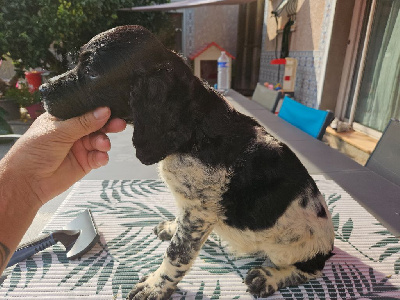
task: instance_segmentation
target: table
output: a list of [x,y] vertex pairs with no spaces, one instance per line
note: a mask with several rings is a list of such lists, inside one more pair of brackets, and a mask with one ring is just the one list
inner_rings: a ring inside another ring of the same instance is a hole
[[336,150],[331,148],[322,142],[314,138],[268,111],[257,103],[252,101],[231,89],[226,96],[233,106],[243,113],[253,117],[259,121],[270,133],[280,140],[284,142],[294,151],[301,161],[312,175],[323,175],[325,178],[334,180],[338,184],[374,216],[397,237],[400,237],[400,187],[354,161],[348,157]]
[[[83,210],[90,208],[100,236],[100,241],[80,259],[69,261],[62,246],[57,244],[6,270],[7,275],[3,282],[0,279],[0,299],[94,299],[99,300],[124,299],[132,287],[142,276],[155,271],[161,263],[168,242],[159,240],[153,232],[153,227],[163,220],[174,218],[177,212],[173,196],[160,180],[137,179],[133,180],[84,180],[77,183],[44,229],[47,232],[59,229],[76,217]],[[400,269],[399,260],[400,242],[332,180],[328,180],[319,175],[314,175],[314,179],[325,199],[332,215],[335,229],[335,255],[327,261],[322,276],[303,285],[288,287],[277,292],[268,299],[368,299],[379,297],[383,299],[400,299]],[[262,265],[265,259],[253,255],[237,257],[229,253],[225,243],[213,232],[203,246],[192,268],[179,284],[172,299],[254,299],[246,290],[246,286],[243,281],[250,268]]]
[[[108,299],[112,296],[121,300],[141,275],[157,268],[167,243],[160,243],[152,234],[152,227],[162,219],[169,218],[175,214],[173,200],[169,192],[157,178],[156,166],[147,167],[140,164],[135,157],[131,142],[132,131],[130,127],[125,132],[111,136],[112,149],[110,155],[110,162],[107,167],[94,170],[73,188],[44,207],[32,227],[37,232],[44,219],[43,214],[51,221],[45,226],[45,231],[58,229],[72,219],[79,209],[92,208],[95,221],[101,233],[101,241],[79,261],[67,261],[61,245],[57,245],[17,265],[8,276],[0,278],[0,295],[8,299],[23,297],[27,299],[37,297],[45,299]],[[271,299],[303,299],[307,296],[329,299],[367,298],[376,295],[383,297],[399,297],[400,271],[400,243],[393,235],[399,236],[399,203],[400,187],[391,183],[347,157],[282,120],[254,102],[231,90],[226,98],[240,111],[257,119],[272,134],[290,146],[316,180],[318,187],[325,196],[334,220],[336,234],[335,255],[327,264],[324,270],[324,276],[300,287],[291,287],[274,295]],[[231,299],[237,297],[244,299],[253,299],[246,292],[242,281],[249,267],[263,261],[247,257],[237,259],[227,254],[217,236],[212,235],[203,249],[192,271],[180,285],[176,295],[178,299],[211,298]],[[370,211],[379,221],[372,217]]]

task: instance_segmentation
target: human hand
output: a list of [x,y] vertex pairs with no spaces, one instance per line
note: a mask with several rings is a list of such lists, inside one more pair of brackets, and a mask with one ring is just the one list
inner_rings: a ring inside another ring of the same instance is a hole
[[111,115],[110,109],[103,107],[84,115],[63,121],[59,120],[47,113],[42,114],[31,126],[29,130],[21,137],[5,157],[5,162],[14,179],[21,183],[37,196],[38,205],[41,205],[67,189],[93,169],[106,165],[108,161],[108,152],[111,147],[110,142],[106,134],[112,132],[119,132],[125,129],[127,123],[120,119],[113,119],[107,123]]

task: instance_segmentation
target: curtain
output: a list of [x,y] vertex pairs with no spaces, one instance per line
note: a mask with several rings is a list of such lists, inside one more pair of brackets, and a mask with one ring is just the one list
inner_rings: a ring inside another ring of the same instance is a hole
[[355,121],[361,124],[379,131],[383,131],[391,118],[400,118],[400,14],[400,0],[377,0],[377,3],[371,35],[368,47],[368,52],[358,101],[356,110]]

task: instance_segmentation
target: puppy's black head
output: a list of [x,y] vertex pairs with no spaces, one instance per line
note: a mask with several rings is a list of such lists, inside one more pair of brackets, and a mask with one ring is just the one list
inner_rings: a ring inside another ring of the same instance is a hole
[[145,164],[154,164],[178,149],[190,139],[194,122],[189,112],[192,108],[191,96],[194,82],[200,83],[192,74],[190,69],[180,57],[168,50],[147,30],[139,26],[121,26],[102,33],[96,36],[81,48],[78,65],[73,69],[52,79],[40,88],[46,110],[51,114],[61,119],[66,119],[77,116],[101,106],[107,106],[111,108],[112,116],[122,118],[134,124],[133,143],[137,151],[137,157]]
[[65,119],[80,115],[101,106],[109,106],[114,116],[128,119],[131,115],[129,108],[129,88],[134,74],[144,73],[166,59],[167,51],[159,41],[147,30],[139,26],[124,26],[112,29],[97,35],[81,48],[78,64],[75,68],[63,74],[53,78],[46,84],[42,85],[40,89],[45,106],[49,113],[61,119]]

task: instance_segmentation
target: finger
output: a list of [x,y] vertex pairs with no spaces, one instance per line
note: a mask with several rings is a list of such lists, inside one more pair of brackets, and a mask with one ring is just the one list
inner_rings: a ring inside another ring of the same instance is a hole
[[91,151],[96,150],[106,152],[110,150],[111,148],[111,144],[109,139],[107,135],[103,133],[98,131],[82,138],[82,142],[86,150]]
[[123,131],[126,127],[126,121],[116,118],[111,120],[101,129],[102,132],[107,133],[115,133]]
[[88,163],[90,168],[92,169],[96,169],[107,164],[109,160],[109,157],[107,153],[106,152],[96,151],[92,151],[88,153]]
[[76,140],[100,129],[106,124],[111,115],[111,110],[107,107],[100,107],[93,111],[80,116],[63,121],[59,123],[60,129],[68,133],[68,134],[72,140]]

